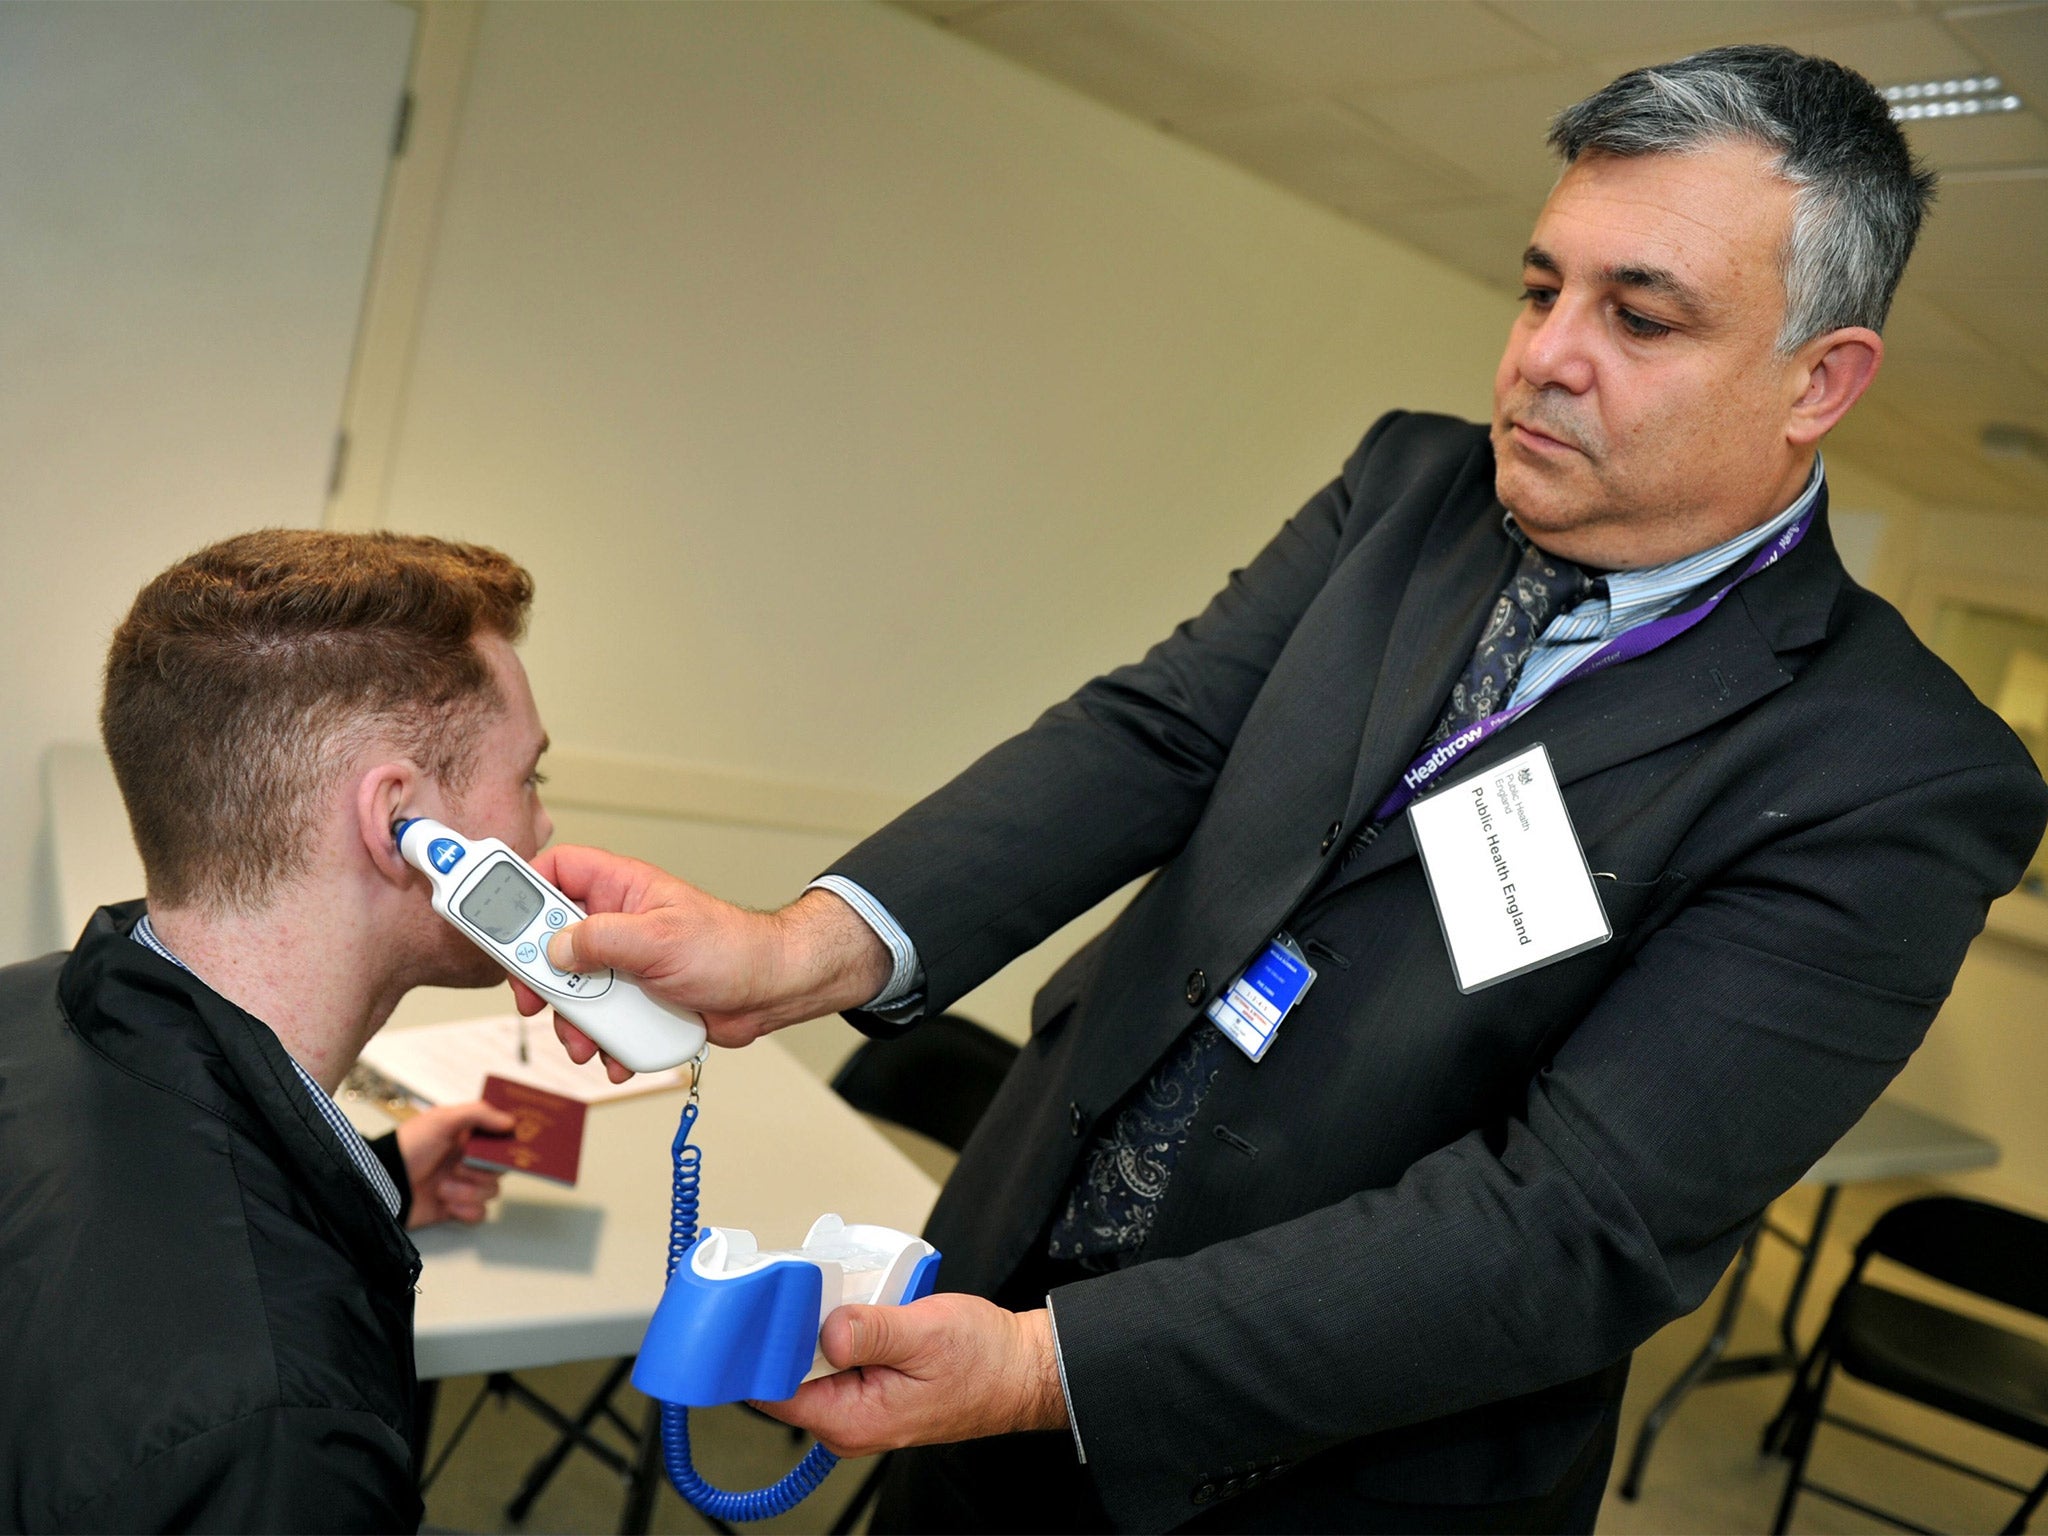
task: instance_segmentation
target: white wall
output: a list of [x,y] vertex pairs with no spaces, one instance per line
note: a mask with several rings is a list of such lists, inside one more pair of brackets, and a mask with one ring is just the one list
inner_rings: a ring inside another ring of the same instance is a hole
[[143,582],[192,548],[247,527],[318,522],[415,13],[400,6],[5,4],[0,10],[0,427],[0,718],[0,963],[70,941],[49,917],[37,763],[53,740],[95,737],[100,671],[109,634]]
[[[754,775],[846,785],[903,800],[935,785],[1096,671],[1135,655],[1203,601],[1339,464],[1379,411],[1398,405],[1483,413],[1509,305],[1472,281],[909,17],[878,6],[491,6],[482,16],[391,474],[386,523],[503,546],[536,571],[540,600],[526,658],[555,740],[585,753],[627,753]],[[1025,986],[983,1009],[1021,1029]]]

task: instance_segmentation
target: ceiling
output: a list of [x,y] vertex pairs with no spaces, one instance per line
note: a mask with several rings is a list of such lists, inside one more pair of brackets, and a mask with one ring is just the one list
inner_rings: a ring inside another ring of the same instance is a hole
[[1887,326],[1888,356],[1878,384],[1829,440],[1843,455],[1931,502],[2048,511],[2048,461],[1986,456],[1978,436],[1988,422],[2018,423],[2048,437],[2048,0],[1969,4],[1900,0],[895,0],[901,7],[1504,289],[1519,286],[1519,256],[1557,167],[1543,141],[1550,116],[1625,70],[1722,43],[1767,40],[1837,59],[1882,85],[1995,72],[2027,105],[2016,113],[1904,123],[1916,150],[1943,174],[1941,192]]

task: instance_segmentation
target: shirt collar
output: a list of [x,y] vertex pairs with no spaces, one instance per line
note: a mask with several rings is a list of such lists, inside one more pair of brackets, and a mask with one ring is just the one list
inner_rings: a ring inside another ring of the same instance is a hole
[[[1806,484],[1789,505],[1772,518],[1711,548],[1655,566],[1610,572],[1598,580],[1593,595],[1564,617],[1592,630],[1588,638],[1607,638],[1670,609],[1681,598],[1757,549],[1811,509],[1825,480],[1824,462],[1818,451]],[[1527,548],[1531,542],[1508,511],[1503,517],[1503,527],[1520,548]]]

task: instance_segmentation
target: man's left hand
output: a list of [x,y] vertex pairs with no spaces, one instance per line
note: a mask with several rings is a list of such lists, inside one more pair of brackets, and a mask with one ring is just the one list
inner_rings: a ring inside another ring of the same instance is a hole
[[1047,1311],[1013,1313],[976,1297],[942,1292],[902,1307],[842,1306],[828,1316],[819,1340],[826,1358],[840,1373],[807,1383],[787,1402],[755,1405],[779,1419],[807,1430],[841,1457],[860,1457],[909,1446],[942,1443],[1018,1431],[1063,1428],[1068,1421]]
[[481,1101],[425,1109],[402,1122],[397,1129],[398,1147],[411,1185],[412,1201],[406,1225],[416,1229],[445,1219],[474,1224],[483,1220],[488,1201],[498,1195],[501,1179],[497,1172],[465,1166],[462,1159],[470,1133],[479,1129],[500,1134],[509,1133],[515,1124],[512,1116]]

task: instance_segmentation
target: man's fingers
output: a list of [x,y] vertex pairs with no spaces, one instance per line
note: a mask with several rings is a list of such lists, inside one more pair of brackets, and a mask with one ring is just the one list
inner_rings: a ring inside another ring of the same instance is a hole
[[610,967],[639,977],[662,976],[674,971],[681,957],[672,922],[660,914],[599,913],[556,932],[549,941],[548,956],[554,965],[566,971],[589,972]]
[[511,1114],[486,1102],[479,1100],[459,1107],[458,1129],[461,1134],[481,1130],[497,1134],[510,1134],[517,1122]]
[[554,1021],[555,1032],[573,1062],[579,1065],[589,1062],[597,1053],[597,1046],[590,1038],[558,1013]]
[[537,1014],[547,1006],[545,1000],[535,991],[516,978],[507,976],[517,1009],[522,1016],[530,1017]]
[[[903,1308],[851,1304],[836,1308],[828,1317],[820,1334],[820,1344],[827,1361],[840,1371],[867,1365],[900,1365],[910,1342],[905,1336]],[[908,1332],[916,1333],[914,1323]]]
[[[556,1034],[573,1062],[581,1066],[601,1054],[596,1042],[557,1012],[554,1023]],[[623,1083],[635,1074],[608,1055],[603,1055],[602,1059],[609,1078],[613,1083]]]
[[674,878],[656,866],[594,848],[572,845],[559,845],[542,850],[532,862],[545,878],[590,912],[638,911],[648,904],[651,890],[664,884],[675,884]]
[[755,1402],[750,1405],[769,1416],[798,1429],[807,1431],[841,1458],[871,1454],[891,1447],[881,1442],[869,1443],[869,1433],[864,1432],[863,1385],[858,1375],[842,1374],[824,1377],[803,1384],[792,1398],[779,1402]]
[[470,1224],[480,1223],[487,1215],[487,1206],[484,1200],[473,1193],[445,1188],[439,1192],[444,1219]]

